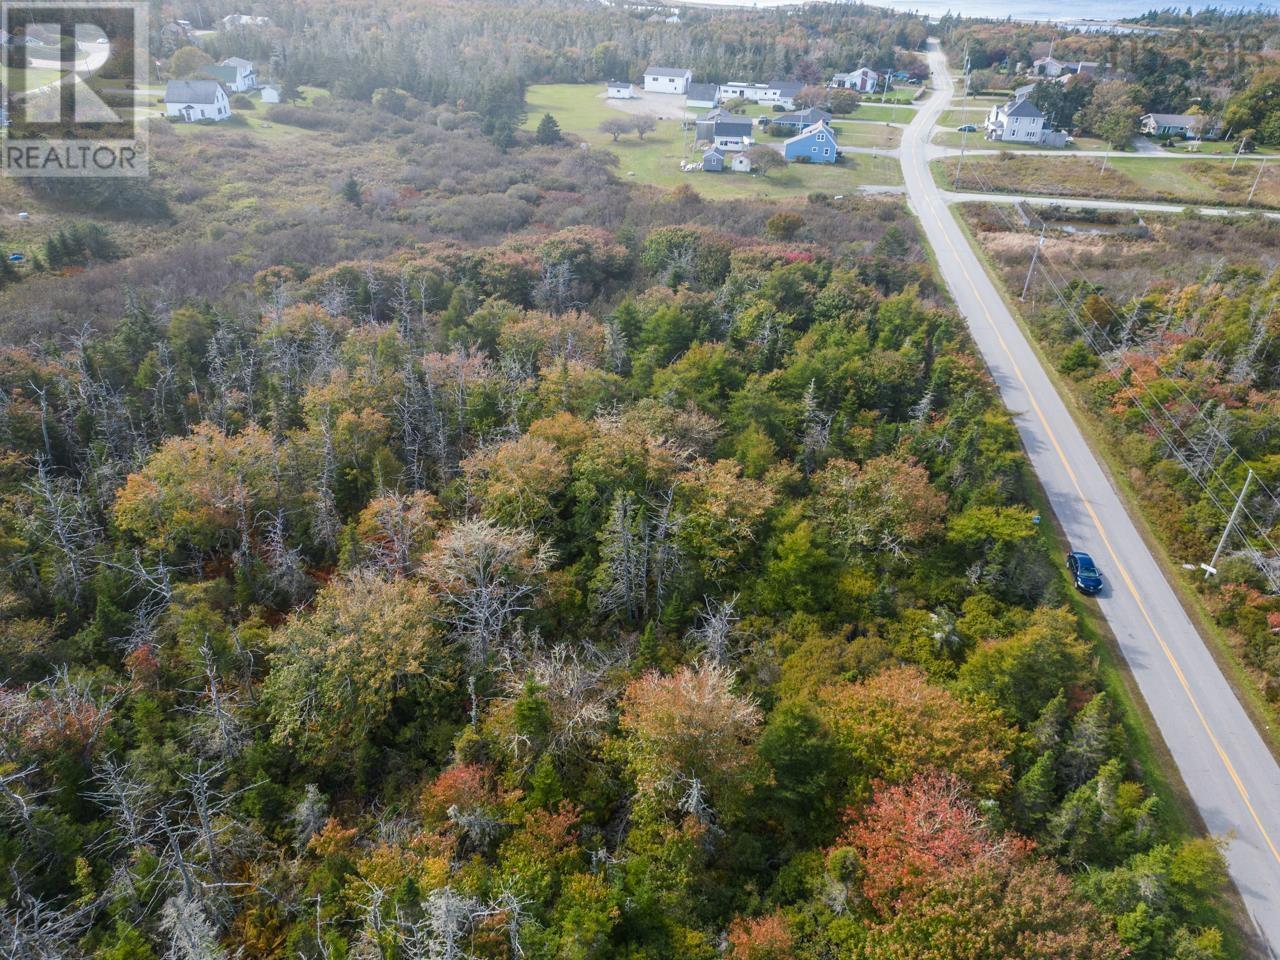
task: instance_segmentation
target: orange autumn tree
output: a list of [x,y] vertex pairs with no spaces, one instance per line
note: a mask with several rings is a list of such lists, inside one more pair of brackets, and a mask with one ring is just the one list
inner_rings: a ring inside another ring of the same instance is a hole
[[846,831],[841,844],[855,849],[861,865],[861,890],[873,914],[867,936],[854,955],[867,960],[1075,960],[1117,960],[1128,955],[1110,925],[1093,906],[1075,895],[1070,880],[1033,852],[1032,842],[989,826],[957,777],[930,771],[916,775],[908,784],[878,786],[873,801]]

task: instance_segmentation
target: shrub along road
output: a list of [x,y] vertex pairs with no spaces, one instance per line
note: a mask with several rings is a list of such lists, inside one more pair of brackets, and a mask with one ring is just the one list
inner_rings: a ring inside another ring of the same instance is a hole
[[1098,602],[1208,830],[1230,839],[1226,852],[1230,873],[1258,930],[1275,956],[1280,944],[1280,769],[1131,520],[1125,505],[1075,423],[1044,368],[970,246],[929,169],[931,132],[955,89],[936,41],[931,40],[929,54],[936,91],[904,133],[901,154],[907,194],[936,256],[938,266],[1014,418],[1033,467],[1072,546],[1093,553],[1108,583]]

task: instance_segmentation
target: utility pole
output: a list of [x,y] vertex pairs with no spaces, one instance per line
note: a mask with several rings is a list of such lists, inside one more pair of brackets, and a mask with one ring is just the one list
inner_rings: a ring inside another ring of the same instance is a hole
[[1044,239],[1045,223],[1042,218],[1042,224],[1040,234],[1033,252],[1027,275],[1022,292],[1020,296],[1020,301],[1025,302],[1026,296],[1029,290],[1033,274]]
[[1218,543],[1210,562],[1201,566],[1205,571],[1205,580],[1217,573],[1216,564],[1235,525],[1254,474],[1250,468],[1222,535]]
[[1264,157],[1260,160],[1259,169],[1247,198],[1246,202],[1246,206],[1250,206],[1252,202],[1255,192],[1259,184],[1266,162],[1266,158]]

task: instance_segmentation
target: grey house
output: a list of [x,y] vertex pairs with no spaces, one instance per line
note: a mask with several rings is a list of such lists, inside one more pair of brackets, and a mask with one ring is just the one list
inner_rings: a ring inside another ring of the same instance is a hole
[[713,148],[704,152],[702,160],[702,169],[706,172],[723,172],[725,165],[725,155],[723,151],[718,148]]
[[809,108],[804,110],[784,113],[772,118],[769,126],[780,128],[779,132],[785,132],[797,133],[816,123],[831,123],[833,114],[818,108]]

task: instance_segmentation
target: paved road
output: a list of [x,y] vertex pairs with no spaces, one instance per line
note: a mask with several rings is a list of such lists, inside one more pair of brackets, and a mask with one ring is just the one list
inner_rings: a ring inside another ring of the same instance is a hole
[[905,133],[901,150],[907,193],[937,258],[938,265],[1014,418],[1031,462],[1071,543],[1094,554],[1110,586],[1098,600],[1179,770],[1210,832],[1231,837],[1227,852],[1229,871],[1260,934],[1275,952],[1280,949],[1280,770],[1132,523],[1123,503],[965,238],[928,169],[928,142],[932,127],[954,91],[936,41],[931,41],[930,58],[937,90]]

